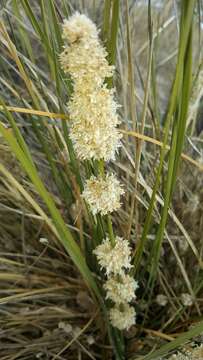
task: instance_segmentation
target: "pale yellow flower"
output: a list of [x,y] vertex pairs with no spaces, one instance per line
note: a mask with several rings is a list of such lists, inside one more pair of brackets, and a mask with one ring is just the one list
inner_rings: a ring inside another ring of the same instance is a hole
[[73,143],[77,156],[81,160],[88,160],[92,159],[97,160],[103,159],[105,161],[115,160],[115,156],[120,146],[120,140],[122,136],[119,132],[115,127],[107,126],[96,126],[96,124],[90,124],[86,122],[77,122],[72,124],[70,132],[70,137]]
[[70,119],[72,120],[70,132],[70,136],[72,140],[78,157],[82,160],[91,158],[96,159],[113,160],[120,145],[120,140],[122,136],[116,127],[120,122],[116,113],[117,105],[113,98],[113,91],[109,90],[104,85],[96,90],[89,91],[84,83],[81,88],[76,82],[76,89],[72,98],[68,105]]
[[138,287],[138,283],[129,275],[124,274],[121,276],[116,276],[111,277],[105,282],[104,287],[104,288],[106,292],[106,298],[109,299],[118,304],[132,301],[135,297],[135,292]]
[[94,23],[85,15],[78,12],[75,12],[68,20],[64,19],[63,30],[63,39],[67,41],[71,44],[77,41],[82,39],[97,38],[98,32],[96,27]]
[[192,306],[194,301],[194,300],[190,294],[186,293],[182,293],[181,296],[181,300],[184,306]]
[[114,90],[108,89],[104,83],[105,79],[112,76],[114,67],[108,64],[106,50],[101,44],[95,24],[84,15],[77,13],[64,22],[63,29],[63,37],[66,42],[64,49],[60,56],[60,61],[64,72],[70,74],[73,81],[73,94],[68,105],[68,109],[71,122],[70,127],[70,135],[74,148],[79,159],[84,160],[94,159],[107,161],[115,159],[115,155],[120,145],[121,134],[116,127],[119,123],[118,115],[116,111],[118,106],[114,99]]
[[93,214],[101,213],[101,215],[105,215],[119,209],[121,205],[120,202],[120,196],[125,193],[117,178],[112,174],[108,174],[104,177],[106,178],[93,176],[86,181],[83,193],[82,194],[83,197],[89,205],[91,210]]
[[91,124],[95,126],[108,126],[108,128],[112,127],[116,127],[120,122],[118,118],[117,112],[118,104],[114,100],[114,90],[110,90],[104,85],[96,89],[90,91],[83,82],[79,85],[77,81],[74,90],[74,94],[70,101],[68,105],[69,114],[71,119],[73,123],[81,123]]
[[60,54],[60,59],[64,72],[69,73],[72,77],[74,81],[78,81],[83,80],[83,85],[94,87],[102,84],[106,77],[111,77],[113,72],[114,67],[108,64],[106,57],[107,57],[107,53],[105,49],[101,44],[98,36],[98,32],[95,25],[87,16],[76,13],[68,19],[64,21],[63,30],[63,38],[67,43],[64,47],[64,51]]
[[131,251],[128,240],[126,240],[120,237],[116,236],[115,240],[115,244],[113,248],[108,237],[99,245],[96,248],[93,252],[97,257],[97,259],[101,268],[104,268],[107,275],[111,274],[118,275],[116,274],[123,275],[124,271],[124,270],[129,269],[132,267],[130,263],[131,259],[130,257],[131,253]]
[[126,304],[119,305],[115,305],[115,307],[111,308],[109,313],[110,317],[110,322],[111,320],[112,325],[120,330],[128,330],[131,326],[135,324],[135,318],[136,314],[135,309],[131,306],[129,304],[125,303]]
[[162,294],[158,294],[156,297],[156,301],[158,305],[162,306],[166,306],[167,302],[168,304],[168,299],[166,295]]
[[104,48],[96,41],[91,41],[84,46],[83,42],[79,43],[75,43],[71,46],[66,46],[60,56],[60,61],[63,69],[65,73],[69,73],[74,81],[74,82],[79,81],[81,82],[81,78],[83,79],[84,85],[91,89],[96,87],[101,86],[105,79],[112,76],[114,67],[109,65],[106,59],[107,54]]

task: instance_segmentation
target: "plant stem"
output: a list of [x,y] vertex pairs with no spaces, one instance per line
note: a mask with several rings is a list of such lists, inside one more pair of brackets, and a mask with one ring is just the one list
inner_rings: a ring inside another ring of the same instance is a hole
[[99,175],[102,177],[104,177],[105,173],[104,160],[102,160],[102,159],[98,161],[98,167]]
[[107,215],[107,220],[108,228],[109,236],[112,246],[113,248],[115,244],[115,239],[113,229],[111,218],[111,216],[109,215]]

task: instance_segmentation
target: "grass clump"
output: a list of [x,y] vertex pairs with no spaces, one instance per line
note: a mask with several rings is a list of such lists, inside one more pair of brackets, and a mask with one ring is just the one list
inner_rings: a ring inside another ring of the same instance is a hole
[[182,356],[171,353],[192,342],[199,346],[203,330],[202,317],[202,176],[202,138],[201,125],[202,91],[202,55],[201,4],[194,0],[171,3],[122,1],[46,1],[33,2],[13,0],[5,3],[1,10],[0,37],[1,41],[0,118],[0,238],[1,326],[0,351],[1,359],[89,359],[158,359]]

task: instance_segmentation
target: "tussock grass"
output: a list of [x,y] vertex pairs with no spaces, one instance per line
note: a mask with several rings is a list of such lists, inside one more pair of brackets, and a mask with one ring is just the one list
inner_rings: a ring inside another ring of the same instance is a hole
[[[202,227],[203,221],[202,194],[202,137],[200,120],[202,111],[202,58],[201,1],[163,2],[159,7],[152,1],[147,5],[138,1],[41,1],[36,2],[11,0],[1,7],[0,44],[0,100],[0,277],[1,290],[0,307],[0,356],[1,360],[22,359],[113,359],[156,359],[168,357],[171,352],[193,339],[197,344],[203,331],[202,315],[203,293]],[[135,305],[137,313],[137,325],[128,332],[121,334],[112,329],[108,322],[96,264],[90,255],[97,242],[101,241],[106,224],[101,218],[93,219],[80,197],[84,174],[91,170],[87,165],[78,162],[70,140],[66,104],[72,90],[70,79],[64,76],[59,63],[59,54],[62,50],[61,21],[75,10],[88,14],[101,27],[101,36],[108,50],[110,63],[116,64],[116,76],[108,82],[108,86],[116,85],[118,99],[122,106],[119,110],[122,131],[124,135],[120,155],[116,162],[107,166],[115,171],[124,185],[126,192],[121,210],[112,216],[113,228],[122,236],[130,239],[133,247],[133,273],[140,284]],[[192,299],[192,306],[185,306],[180,296],[186,292]],[[162,306],[156,301],[159,294],[166,296],[166,305]],[[41,238],[49,239],[47,243],[40,242]]]

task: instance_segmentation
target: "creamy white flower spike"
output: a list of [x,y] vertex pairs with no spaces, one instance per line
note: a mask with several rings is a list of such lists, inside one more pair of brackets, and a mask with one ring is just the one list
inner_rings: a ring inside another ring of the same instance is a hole
[[110,318],[110,322],[111,320],[112,325],[120,330],[128,329],[133,325],[135,324],[135,319],[136,313],[133,307],[126,303],[121,305],[116,305],[116,306],[110,309],[110,314],[109,312]]
[[108,64],[106,50],[101,44],[95,24],[84,15],[76,13],[63,23],[63,37],[66,43],[64,49],[60,57],[61,64],[64,72],[70,74],[73,81],[73,94],[68,106],[69,114],[71,122],[70,127],[70,135],[78,158],[82,160],[89,160],[91,159],[109,161],[115,159],[115,155],[120,145],[120,140],[122,136],[116,127],[120,123],[116,112],[118,105],[114,99],[114,90],[108,89],[104,83],[105,79],[112,76],[114,67]]
[[121,276],[111,277],[105,282],[104,287],[104,288],[106,292],[106,298],[111,300],[116,303],[123,303],[132,301],[136,296],[135,297],[135,292],[138,287],[138,283],[129,275],[124,274]]
[[94,251],[93,251],[96,256],[98,261],[101,268],[105,269],[107,275],[112,274],[117,275],[122,275],[124,274],[124,270],[129,269],[132,267],[130,263],[131,258],[130,257],[131,251],[128,240],[126,240],[120,237],[116,236],[115,240],[115,244],[113,248],[108,237],[104,240],[102,244],[98,245]]
[[[87,17],[77,12],[63,23],[64,50],[60,56],[61,65],[65,73],[69,74],[73,82],[73,93],[68,105],[68,109],[70,120],[70,135],[77,157],[81,160],[102,160],[107,161],[114,160],[121,143],[122,136],[117,127],[120,123],[117,111],[118,105],[114,98],[115,89],[108,89],[105,79],[113,76],[114,66],[108,64],[106,51],[100,42],[96,25]],[[100,266],[104,269],[107,276],[107,280],[104,286],[107,298],[113,301],[115,305],[110,311],[111,324],[121,330],[129,328],[135,321],[135,309],[128,304],[134,297],[138,284],[131,276],[126,274],[131,267],[131,250],[128,241],[116,235],[114,247],[107,237],[94,251]],[[86,181],[82,195],[89,206],[93,215],[99,213],[104,216],[120,208],[120,198],[124,191],[120,183],[112,173],[104,176],[92,177]]]
[[[61,64],[63,68],[64,72],[68,73],[72,76],[73,80],[78,81],[82,79],[86,82],[86,85],[96,87],[101,85],[107,77],[111,77],[113,73],[114,67],[108,64],[107,58],[107,53],[104,47],[102,46],[98,36],[98,31],[95,24],[86,16],[77,12],[68,19],[64,21],[63,28],[63,38],[66,43],[64,50],[60,56]],[[83,82],[84,87],[84,81]]]
[[105,178],[92,176],[88,181],[87,179],[82,195],[83,197],[89,205],[91,210],[93,214],[101,213],[101,215],[105,215],[119,209],[121,204],[120,203],[120,196],[125,193],[117,178],[112,174],[106,174]]

